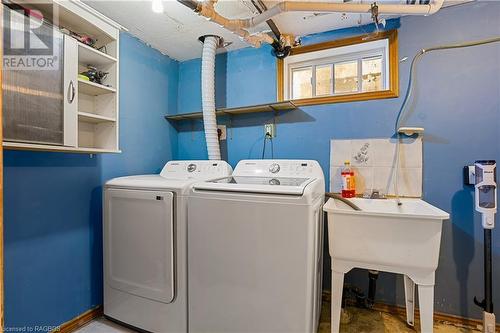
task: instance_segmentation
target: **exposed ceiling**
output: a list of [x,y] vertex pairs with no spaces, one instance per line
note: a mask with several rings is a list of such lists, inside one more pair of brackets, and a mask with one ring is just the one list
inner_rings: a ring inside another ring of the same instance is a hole
[[[172,58],[181,61],[201,57],[201,45],[197,38],[203,35],[214,34],[223,37],[226,42],[232,42],[222,52],[246,47],[249,45],[241,40],[236,35],[198,15],[188,8],[174,0],[163,0],[165,10],[163,14],[154,13],[151,8],[151,0],[83,0],[83,1],[128,29],[130,33]],[[370,14],[356,14],[334,13],[323,14],[315,13],[299,13],[285,13],[273,19],[281,33],[287,33],[297,36],[303,36],[314,33],[367,24],[372,22]],[[250,0],[219,0],[215,9],[221,14],[229,18],[247,18],[259,14]],[[318,0],[328,2],[367,2],[372,0]],[[263,23],[252,31],[269,31],[267,24]],[[269,8],[276,4],[276,0],[264,0],[265,5]],[[388,2],[406,3],[406,0],[394,0]]]
[[[154,13],[151,9],[151,1],[141,0],[82,0],[87,4],[124,26],[130,33],[172,58],[181,61],[201,57],[201,45],[197,37],[208,34],[215,34],[223,37],[226,42],[233,42],[225,50],[233,50],[248,47],[246,43],[227,30],[199,16],[188,8],[176,1],[171,0],[163,2],[165,10],[163,14]],[[294,35],[301,36],[313,33],[370,23],[370,14],[343,14],[333,13],[326,15],[319,15],[312,13],[285,13],[273,19],[282,33],[290,33]],[[216,6],[217,11],[228,18],[246,18],[258,14],[250,0],[220,0]],[[265,23],[254,29],[260,31],[268,31],[269,29]],[[263,1],[269,8],[277,2]]]

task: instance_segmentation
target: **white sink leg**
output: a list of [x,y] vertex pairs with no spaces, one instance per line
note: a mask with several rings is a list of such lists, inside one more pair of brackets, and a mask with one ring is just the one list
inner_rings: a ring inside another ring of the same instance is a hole
[[418,285],[419,305],[420,314],[421,332],[424,333],[433,333],[433,318],[434,296],[434,285]]
[[408,276],[404,275],[405,298],[406,304],[406,313],[407,321],[408,325],[413,326],[414,326],[414,318],[415,296],[415,283]]
[[344,273],[332,271],[332,290],[331,313],[331,333],[339,333],[340,325],[341,309],[342,301],[342,297],[344,278]]

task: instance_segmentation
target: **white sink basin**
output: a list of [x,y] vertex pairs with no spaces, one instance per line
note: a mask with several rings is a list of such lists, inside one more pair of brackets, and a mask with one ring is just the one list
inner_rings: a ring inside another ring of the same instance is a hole
[[433,314],[435,271],[438,265],[442,225],[443,220],[448,219],[449,214],[419,199],[403,199],[400,207],[394,199],[355,199],[348,199],[362,210],[357,211],[337,199],[329,199],[323,208],[328,214],[329,250],[332,260],[332,333],[338,333],[340,325],[340,313],[344,275],[355,267],[403,274],[404,278],[407,315],[407,324],[414,325],[415,284],[418,285],[421,326],[421,332],[429,333],[433,332]]
[[399,272],[398,267],[412,267],[416,269],[435,270],[438,264],[442,225],[442,221],[449,218],[449,214],[420,199],[401,199],[402,205],[398,206],[395,199],[374,199],[352,198],[350,201],[359,207],[362,211],[356,211],[338,199],[331,199],[324,205],[324,209],[328,214],[329,238],[329,250],[332,260],[338,259],[344,261],[360,263],[365,267],[386,266],[388,271]]

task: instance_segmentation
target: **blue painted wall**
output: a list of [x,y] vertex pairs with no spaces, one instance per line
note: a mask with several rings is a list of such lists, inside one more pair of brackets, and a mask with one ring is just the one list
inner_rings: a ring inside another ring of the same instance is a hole
[[103,182],[115,177],[126,175],[146,173],[158,173],[166,162],[176,154],[177,144],[177,131],[164,119],[165,113],[177,113],[178,71],[178,62],[145,45],[130,35],[122,33],[120,43],[120,130],[119,135],[121,154],[108,154],[102,156],[102,178]]
[[[478,318],[482,315],[472,301],[473,296],[482,297],[482,233],[479,217],[473,210],[473,193],[462,185],[462,167],[478,159],[500,159],[500,44],[444,52],[426,55],[418,67],[417,98],[408,124],[425,127],[424,172],[424,198],[433,204],[451,213],[452,219],[444,224],[440,260],[436,280],[436,311]],[[275,158],[306,158],[318,160],[329,178],[329,142],[331,138],[391,137],[394,133],[394,122],[403,98],[305,107],[276,117],[277,137],[274,141]],[[447,8],[430,17],[405,17],[400,20],[399,39],[399,57],[412,57],[419,49],[440,44],[470,40],[500,35],[500,3],[482,2]],[[226,82],[222,89],[227,106],[239,106],[276,100],[276,65],[268,46],[261,49],[244,49],[227,54],[224,66]],[[274,120],[271,114],[240,116],[220,121],[233,127],[228,132],[230,139],[224,143],[223,150],[233,167],[242,158],[260,158],[263,144],[263,123]],[[199,111],[199,72],[195,72],[196,60],[180,64],[178,113]],[[207,158],[201,122],[188,122],[178,125],[178,151],[175,157],[180,159]],[[378,301],[403,304],[404,296],[401,277],[383,273],[379,279]],[[367,31],[370,27],[330,32],[305,38],[305,44],[349,36]],[[347,279],[363,288],[368,284],[365,272],[352,271]],[[409,61],[400,64],[401,97],[405,91],[408,77]],[[500,263],[500,227],[494,231],[494,263]],[[329,258],[325,259],[325,286],[329,288]],[[500,281],[500,265],[494,265],[494,281]],[[494,302],[500,305],[500,285],[494,290]]]
[[128,34],[122,34],[120,49],[120,138],[122,154],[93,156],[73,154],[5,151],[4,155],[5,263],[5,327],[59,325],[97,305],[102,304],[102,242],[101,197],[102,185],[107,179],[117,176],[142,173],[153,173],[159,171],[162,165],[175,154],[177,134],[162,117],[166,112],[176,113],[177,99],[178,63],[150,48]]

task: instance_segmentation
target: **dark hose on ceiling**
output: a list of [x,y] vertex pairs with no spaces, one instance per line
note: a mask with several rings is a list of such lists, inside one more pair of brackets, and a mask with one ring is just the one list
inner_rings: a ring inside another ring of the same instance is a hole
[[194,0],[177,0],[178,2],[191,9],[194,11],[197,11],[198,9],[198,2]]

